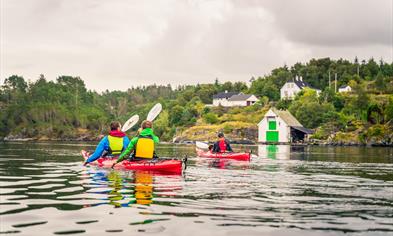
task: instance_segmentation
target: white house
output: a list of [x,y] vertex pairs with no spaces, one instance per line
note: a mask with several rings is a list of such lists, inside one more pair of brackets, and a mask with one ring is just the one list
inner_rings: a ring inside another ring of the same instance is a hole
[[286,82],[280,90],[280,95],[281,99],[293,99],[296,95],[298,93],[306,87],[312,89],[316,91],[318,95],[321,93],[321,90],[314,88],[306,82],[304,81],[303,80],[301,76],[300,77],[296,76],[294,80]]
[[258,100],[258,98],[254,95],[252,95],[240,93],[241,94],[234,95],[228,99],[229,106],[249,106],[255,104]]
[[228,92],[226,91],[222,93],[219,93],[213,96],[213,106],[218,106],[220,105],[225,107],[244,106],[249,106],[255,104],[258,100],[258,99],[255,95],[243,94],[244,93]]
[[307,139],[308,135],[312,133],[312,131],[303,127],[300,123],[289,111],[285,110],[279,110],[275,108],[271,108],[265,115],[258,125],[258,142],[265,143],[282,143],[301,142]]
[[224,91],[226,92],[222,92],[215,95],[213,95],[213,106],[228,106],[228,99],[234,95],[235,95],[239,94],[236,92],[232,92]]
[[344,85],[340,87],[339,87],[338,91],[340,92],[338,93],[351,92],[352,90],[352,88],[348,85]]

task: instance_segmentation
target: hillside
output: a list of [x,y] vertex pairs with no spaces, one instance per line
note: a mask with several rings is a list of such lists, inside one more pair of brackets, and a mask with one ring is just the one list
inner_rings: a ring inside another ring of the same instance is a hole
[[[66,140],[70,139],[87,140],[95,140],[107,133],[108,123],[112,120],[124,121],[135,114],[145,117],[150,108],[159,101],[163,104],[164,110],[155,123],[155,131],[163,141],[182,140],[210,140],[214,138],[217,131],[224,131],[232,140],[256,140],[256,126],[266,111],[272,106],[289,110],[305,127],[317,130],[313,139],[329,142],[364,143],[391,143],[393,111],[393,63],[376,62],[372,59],[365,61],[332,60],[328,58],[310,60],[307,64],[297,63],[290,67],[285,66],[274,69],[270,74],[256,78],[251,78],[252,83],[249,87],[243,82],[229,82],[221,83],[216,79],[214,83],[182,86],[176,87],[155,85],[130,88],[126,91],[109,91],[98,93],[87,89],[82,79],[78,77],[60,76],[54,81],[47,80],[43,74],[34,82],[28,82],[22,77],[16,75],[6,78],[0,90],[0,136],[10,139],[21,138]],[[226,90],[254,94],[259,97],[259,102],[253,106],[242,108],[234,108],[210,107],[205,104],[211,104],[213,95]],[[304,90],[292,101],[280,100],[280,89],[285,82],[291,80],[297,75],[302,76],[305,82],[323,91],[318,97],[311,91]],[[329,87],[329,75],[331,76],[330,81],[337,75],[337,86],[350,85],[354,90],[348,94],[335,93],[333,81]]]

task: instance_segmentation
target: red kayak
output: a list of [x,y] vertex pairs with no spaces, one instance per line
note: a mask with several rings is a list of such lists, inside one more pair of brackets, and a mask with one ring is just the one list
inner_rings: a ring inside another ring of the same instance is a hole
[[219,158],[232,159],[236,160],[249,161],[251,157],[251,154],[249,153],[244,153],[246,152],[240,153],[229,152],[225,153],[213,153],[210,151],[205,151],[201,149],[197,148],[196,149],[197,155],[200,157],[215,158]]
[[[173,173],[182,173],[182,165],[183,161],[179,160],[169,159],[155,159],[153,160],[143,160],[133,161],[125,160],[115,166],[114,168],[119,169],[135,170],[150,171],[168,172]],[[104,167],[111,168],[112,164],[116,162],[117,157],[101,157],[93,162],[89,163],[89,165],[95,165],[100,167]],[[85,161],[86,161],[90,154],[86,151],[82,150],[82,155]]]

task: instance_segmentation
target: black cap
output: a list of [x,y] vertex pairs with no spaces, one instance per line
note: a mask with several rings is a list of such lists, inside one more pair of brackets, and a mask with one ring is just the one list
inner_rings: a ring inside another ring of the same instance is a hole
[[224,137],[224,135],[221,131],[220,133],[219,131],[218,136],[220,138]]

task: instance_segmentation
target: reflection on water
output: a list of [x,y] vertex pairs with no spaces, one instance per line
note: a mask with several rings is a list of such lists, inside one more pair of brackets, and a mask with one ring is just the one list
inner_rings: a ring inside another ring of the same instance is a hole
[[168,175],[160,173],[124,171],[82,166],[79,153],[82,148],[94,149],[94,145],[79,144],[75,145],[54,143],[22,144],[0,144],[0,234],[33,235],[60,234],[103,235],[110,233],[125,235],[151,234],[158,235],[238,235],[389,235],[393,234],[393,150],[385,148],[323,147],[301,146],[297,147],[281,145],[235,146],[237,150],[251,149],[259,154],[249,162],[232,160],[201,158],[195,157],[193,146],[160,145],[158,152],[163,156],[183,158],[185,154],[189,156],[189,166],[183,175]]
[[272,159],[279,159],[283,160],[290,159],[291,147],[292,146],[286,145],[258,145],[258,156],[261,157],[266,157]]
[[[174,185],[163,187],[171,180],[182,181],[182,175],[159,173],[161,172],[138,171],[122,171],[108,170],[96,168],[91,168],[88,172],[88,177],[84,176],[84,178],[90,178],[94,181],[84,186],[91,188],[86,191],[86,193],[102,195],[98,198],[105,201],[91,205],[85,205],[85,207],[98,206],[96,205],[107,204],[117,207],[129,207],[135,204],[148,205],[152,204],[154,200],[154,196],[161,196],[161,189],[165,189],[165,194],[167,195],[172,191],[181,189],[176,182]],[[153,186],[156,187],[155,192]]]
[[153,176],[151,173],[145,172],[135,172],[135,195],[136,203],[139,204],[147,205],[152,203],[153,201],[153,185],[152,187],[153,181]]

